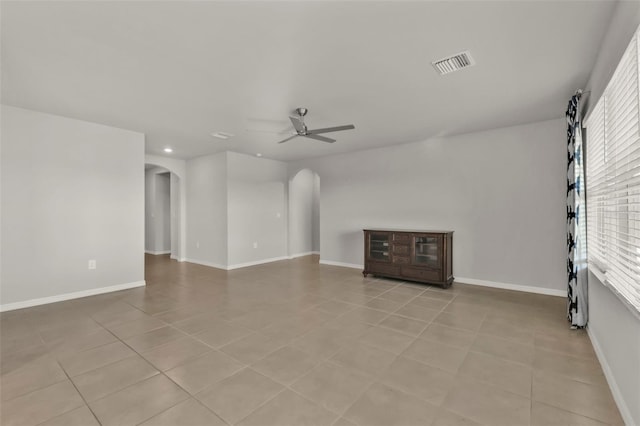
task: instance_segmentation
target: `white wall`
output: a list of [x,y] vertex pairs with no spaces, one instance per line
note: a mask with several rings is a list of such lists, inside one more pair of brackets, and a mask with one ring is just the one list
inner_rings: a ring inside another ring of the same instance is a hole
[[289,190],[288,194],[289,202],[289,226],[288,230],[289,244],[289,255],[294,256],[307,253],[314,251],[314,228],[313,230],[314,219],[314,203],[315,175],[310,169],[303,169],[296,174],[289,182]]
[[170,202],[171,198],[170,189],[170,174],[167,172],[160,174],[156,174],[156,231],[155,252],[170,253],[171,249],[171,223]]
[[216,267],[226,267],[228,258],[227,251],[227,152],[212,155],[199,157],[187,161],[186,170],[187,182],[186,186],[187,222],[186,260]]
[[[606,287],[591,273],[589,279],[589,316],[588,331],[596,349],[613,394],[627,425],[640,425],[640,318],[635,315]],[[588,103],[594,105],[601,96],[614,71],[640,22],[640,1],[623,1],[618,4],[591,75],[586,90],[591,92]]]
[[[1,265],[1,290],[2,310],[52,301],[56,299],[103,291],[112,286],[135,286],[144,284],[144,134],[3,105],[1,109]],[[96,270],[87,269],[90,258],[98,261]]]
[[312,251],[318,253],[320,252],[320,178],[318,174],[314,172],[314,181],[312,199]]
[[290,166],[291,171],[306,167],[320,174],[320,184],[321,260],[361,266],[363,262],[363,227],[380,227],[454,230],[453,265],[455,277],[533,287],[549,292],[562,292],[565,287],[565,225],[566,157],[564,120],[558,119],[543,122],[403,145],[297,162]]
[[[254,263],[272,259],[281,259],[287,256],[286,238],[287,210],[286,196],[287,168],[286,163],[232,152],[227,152],[228,203],[228,267],[233,268],[249,263]],[[257,242],[257,248],[253,247]]]

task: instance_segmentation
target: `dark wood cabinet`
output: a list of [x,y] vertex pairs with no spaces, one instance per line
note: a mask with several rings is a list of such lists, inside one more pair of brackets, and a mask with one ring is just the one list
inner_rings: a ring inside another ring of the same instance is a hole
[[379,229],[364,229],[364,236],[365,245],[364,252],[365,263],[363,275],[369,274],[440,285],[444,288],[449,287],[454,279],[452,272],[452,245],[453,231],[430,231]]

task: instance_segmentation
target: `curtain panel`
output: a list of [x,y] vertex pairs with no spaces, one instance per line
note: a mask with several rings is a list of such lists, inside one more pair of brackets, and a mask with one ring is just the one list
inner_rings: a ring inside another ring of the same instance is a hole
[[580,108],[581,91],[578,91],[570,100],[566,111],[567,127],[567,158],[568,162],[567,173],[567,244],[568,318],[572,328],[581,328],[587,324],[588,316],[588,284],[586,226],[585,177],[584,173],[582,127]]

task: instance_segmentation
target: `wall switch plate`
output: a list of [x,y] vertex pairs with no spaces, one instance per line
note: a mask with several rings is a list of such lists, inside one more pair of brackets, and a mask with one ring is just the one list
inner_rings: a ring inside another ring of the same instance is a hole
[[89,260],[88,263],[88,269],[91,270],[95,270],[97,266],[96,261],[97,260]]
[[281,218],[281,213],[278,212],[276,215],[277,218]]
[[200,248],[200,244],[198,240],[196,243],[196,248]]
[[256,249],[258,248],[258,243],[256,242],[253,243],[253,248]]

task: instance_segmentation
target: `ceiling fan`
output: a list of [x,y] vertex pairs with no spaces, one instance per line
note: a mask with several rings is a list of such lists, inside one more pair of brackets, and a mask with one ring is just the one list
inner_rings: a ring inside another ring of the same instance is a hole
[[295,110],[296,116],[291,116],[289,117],[297,133],[296,134],[278,142],[279,143],[284,143],[296,137],[300,136],[309,138],[329,143],[335,142],[337,140],[318,135],[324,133],[347,130],[355,129],[355,126],[351,124],[347,125],[325,128],[309,130],[304,122],[304,117],[307,113],[309,109],[300,107]]

